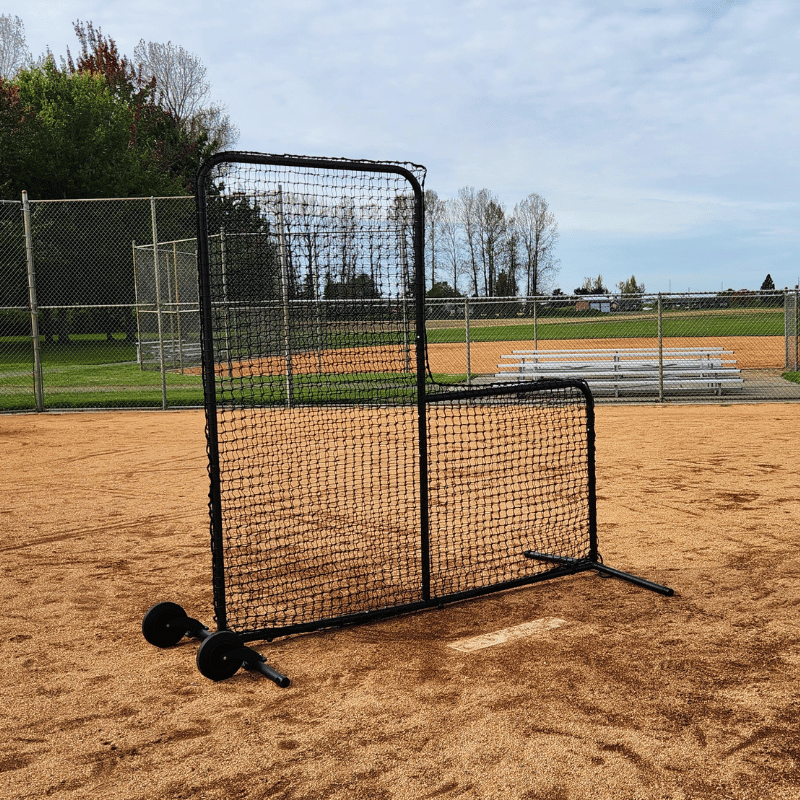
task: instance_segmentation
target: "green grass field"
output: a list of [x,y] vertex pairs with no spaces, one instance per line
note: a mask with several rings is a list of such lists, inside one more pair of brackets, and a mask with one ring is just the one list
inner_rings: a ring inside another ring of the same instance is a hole
[[[79,335],[72,335],[70,343],[41,342],[41,352],[45,408],[162,407],[161,377],[159,372],[142,371],[138,363],[136,346],[125,341],[122,335],[109,342],[104,335]],[[35,407],[33,383],[33,356],[30,340],[20,337],[0,337],[0,411],[26,410]],[[170,406],[202,405],[201,377],[168,373],[166,379]]]
[[[784,315],[782,311],[768,310],[751,314],[729,313],[700,314],[675,312],[664,314],[662,318],[663,337],[775,336],[784,336]],[[658,322],[654,316],[621,318],[605,315],[563,320],[539,319],[535,330],[538,340],[560,340],[602,338],[655,338],[658,334]],[[470,327],[470,339],[477,342],[530,340],[534,338],[534,322],[510,323],[506,320],[475,320]],[[437,322],[435,327],[430,325],[427,333],[428,343],[457,343],[465,341],[465,328],[462,322],[449,324]]]
[[[72,334],[69,343],[41,342],[45,408],[162,407],[161,375],[156,371],[142,371],[137,361],[137,346],[118,333],[110,342],[103,334]],[[617,315],[593,313],[586,316],[540,317],[534,333],[533,320],[472,319],[469,339],[476,342],[506,342],[538,340],[617,339],[652,338],[658,336],[657,320],[652,313]],[[771,309],[708,311],[670,311],[663,314],[662,329],[665,337],[784,336],[784,311]],[[33,356],[30,340],[20,336],[0,337],[0,411],[24,410],[35,407],[33,388]],[[298,378],[295,383],[295,401],[299,403],[330,402],[364,402],[376,386],[377,375],[349,376],[345,382],[326,383]],[[380,345],[398,341],[399,330],[372,332],[330,327],[320,343],[322,349]],[[203,404],[201,376],[169,372],[166,376],[168,406],[198,406]],[[463,320],[429,320],[427,335],[429,343],[465,343],[466,335]],[[405,401],[414,388],[394,379],[384,381],[385,400]],[[459,383],[467,376],[436,376],[441,383]],[[276,377],[275,403],[285,402]],[[799,380],[789,372],[786,380]]]
[[[44,372],[45,407],[50,409],[132,407],[161,408],[163,403],[160,372],[142,371],[137,363],[83,365],[70,365],[63,362],[56,366],[52,364]],[[364,373],[352,375],[294,376],[293,399],[295,404],[389,402],[409,403],[415,400],[416,378],[414,374],[392,373]],[[0,411],[26,410],[34,407],[32,368],[10,371],[4,366],[0,374]],[[169,407],[203,406],[202,376],[166,373],[166,383]],[[277,406],[286,403],[286,380],[284,375],[260,376],[258,383],[261,400]],[[236,397],[239,405],[249,392],[248,377],[224,381],[224,398]],[[433,379],[442,384],[456,384],[466,380],[467,375],[436,375]]]

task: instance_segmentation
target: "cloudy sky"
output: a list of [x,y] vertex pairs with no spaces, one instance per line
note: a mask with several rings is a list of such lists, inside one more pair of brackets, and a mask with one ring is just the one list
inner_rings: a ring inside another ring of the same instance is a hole
[[769,272],[778,288],[800,282],[800,4],[795,0],[438,0],[255,0],[222,2],[4,0],[1,11],[22,17],[30,50],[36,57],[48,47],[58,56],[79,50],[71,22],[92,21],[129,56],[139,40],[178,44],[201,58],[208,70],[214,102],[225,104],[242,133],[236,148],[263,152],[415,161],[428,167],[427,187],[448,198],[464,186],[494,190],[508,210],[533,191],[546,198],[559,223],[561,267],[555,285],[567,292],[601,273],[609,289],[633,274],[650,291],[717,291],[723,288],[758,288]]

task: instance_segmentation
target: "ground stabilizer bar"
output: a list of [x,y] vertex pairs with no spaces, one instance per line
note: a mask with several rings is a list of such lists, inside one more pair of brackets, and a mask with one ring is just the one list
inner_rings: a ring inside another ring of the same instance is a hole
[[665,596],[673,596],[675,591],[671,588],[619,570],[609,567],[601,562],[543,553],[538,551],[528,550],[522,553],[527,558],[574,568],[575,574],[585,571],[595,570],[602,574],[623,580],[645,589],[652,591]]
[[150,644],[163,649],[175,646],[185,637],[198,639],[201,643],[196,660],[199,671],[210,680],[217,681],[231,677],[240,667],[262,674],[281,688],[287,688],[290,684],[290,679],[266,663],[266,659],[257,651],[245,645],[241,637],[231,631],[223,630],[213,632],[199,621],[189,616],[182,607],[174,603],[163,602],[155,605],[145,614],[142,624],[143,635]]

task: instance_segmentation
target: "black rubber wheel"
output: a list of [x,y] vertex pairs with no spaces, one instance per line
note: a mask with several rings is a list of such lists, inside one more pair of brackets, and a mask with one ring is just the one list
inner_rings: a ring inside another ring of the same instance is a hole
[[177,644],[186,634],[188,630],[187,625],[181,624],[181,620],[188,619],[188,615],[180,605],[170,602],[161,602],[149,609],[143,618],[142,631],[145,639],[151,644],[160,648],[168,648]]
[[228,678],[237,672],[244,662],[241,656],[230,658],[229,654],[244,647],[243,643],[239,636],[230,631],[218,631],[206,638],[198,649],[196,660],[197,666],[203,676],[213,681],[220,681]]

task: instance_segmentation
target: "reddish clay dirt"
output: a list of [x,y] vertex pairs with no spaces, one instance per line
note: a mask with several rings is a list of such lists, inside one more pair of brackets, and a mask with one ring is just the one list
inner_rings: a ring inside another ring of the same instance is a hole
[[[516,350],[532,350],[536,348],[543,350],[633,348],[658,348],[658,339],[612,339],[550,340],[502,342],[472,342],[470,348],[470,361],[471,371],[483,374],[492,374],[498,371],[501,355],[509,355]],[[720,347],[734,354],[725,357],[736,361],[735,367],[742,369],[783,368],[785,361],[785,342],[782,337],[766,336],[734,336],[728,337],[687,338],[675,337],[664,341],[664,347]],[[428,357],[432,372],[466,373],[466,352],[464,343],[456,344],[428,344]]]
[[[296,354],[292,357],[293,374],[313,374],[319,371],[329,374],[341,374],[351,372],[355,363],[365,372],[404,372],[415,364],[415,349],[413,345],[406,349],[396,346],[353,348]],[[537,345],[534,341],[486,342],[472,342],[470,346],[470,367],[472,372],[491,375],[498,371],[502,355],[508,355],[517,350],[531,350],[537,347],[542,350],[632,348],[658,348],[657,339],[633,339],[540,340]],[[665,341],[665,347],[698,347],[721,348],[732,353],[724,358],[737,362],[729,364],[740,369],[781,369],[785,362],[785,343],[783,337],[765,336],[731,336],[733,337],[683,338],[675,337]],[[433,373],[460,374],[467,372],[466,347],[463,342],[450,344],[428,344],[428,362]],[[285,360],[279,356],[245,362],[233,362],[231,366],[219,364],[216,371],[220,374],[230,373],[235,377],[265,374],[282,374],[285,369]],[[187,374],[200,374],[200,367],[186,370]]]
[[[194,666],[195,643],[160,651],[145,643],[139,627],[145,610],[158,600],[174,600],[208,623],[212,621],[204,422],[201,412],[135,412],[1,416],[0,435],[6,477],[0,512],[5,523],[0,591],[6,610],[0,648],[5,731],[0,759],[0,797],[24,800],[44,797],[141,800],[156,798],[274,799],[427,798],[527,800],[706,800],[796,800],[800,795],[800,565],[797,528],[800,511],[797,436],[800,404],[597,408],[598,513],[601,551],[608,564],[675,587],[672,599],[589,573],[383,622],[256,644],[293,682],[285,691],[246,670],[219,684],[204,679]],[[450,647],[458,640],[538,621],[526,635],[467,652]]]

